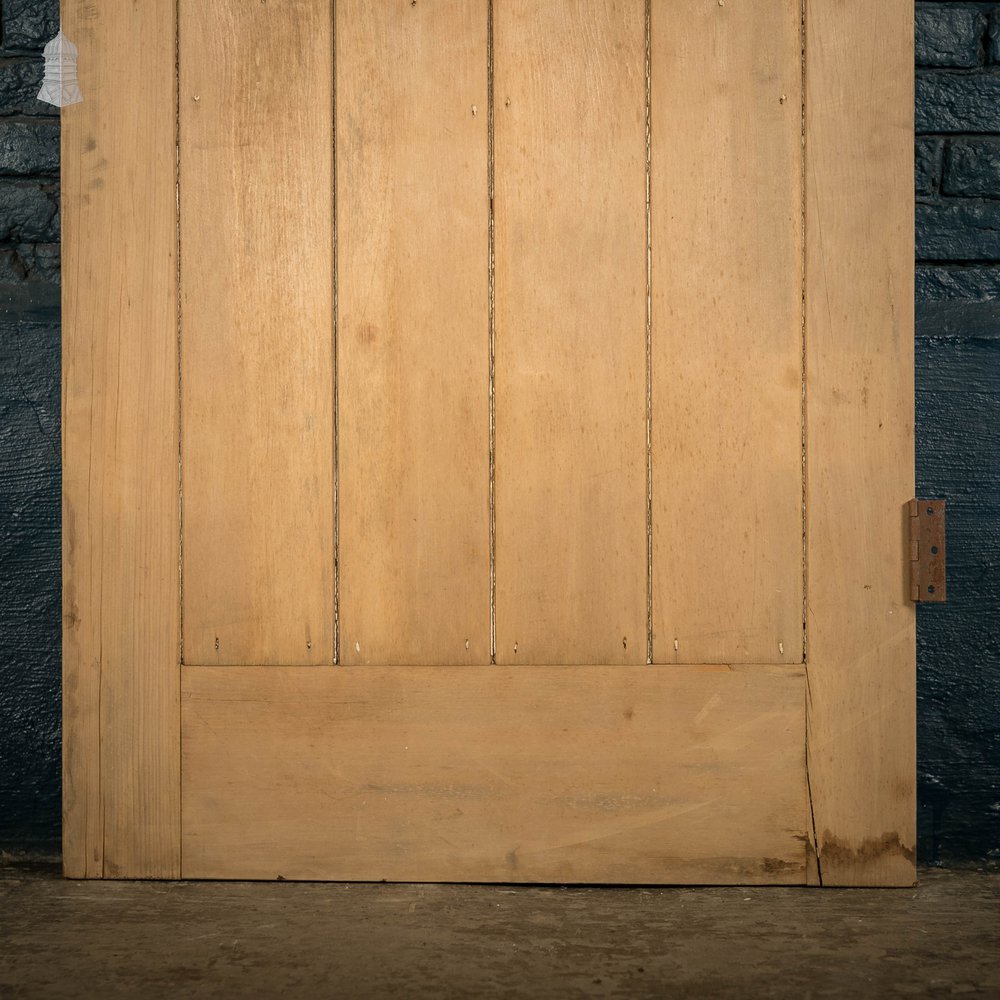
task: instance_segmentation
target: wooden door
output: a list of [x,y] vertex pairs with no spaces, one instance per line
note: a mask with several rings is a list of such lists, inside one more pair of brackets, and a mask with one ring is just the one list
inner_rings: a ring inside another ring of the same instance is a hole
[[906,507],[912,484],[912,5],[904,0],[442,0],[100,3],[64,0],[63,28],[79,47],[83,103],[63,111],[64,321],[64,857],[68,876],[288,878],[658,883],[910,884],[914,877],[914,617],[906,585]]

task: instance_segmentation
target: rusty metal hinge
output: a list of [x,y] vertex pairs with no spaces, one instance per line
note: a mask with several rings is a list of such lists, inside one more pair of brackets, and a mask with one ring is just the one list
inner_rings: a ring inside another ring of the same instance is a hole
[[909,503],[910,523],[910,568],[911,600],[918,602],[943,602],[947,600],[946,579],[945,500],[934,500],[914,499]]

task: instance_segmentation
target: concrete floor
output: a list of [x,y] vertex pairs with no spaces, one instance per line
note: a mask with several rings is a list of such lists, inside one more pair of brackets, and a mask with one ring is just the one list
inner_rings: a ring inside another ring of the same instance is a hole
[[442,885],[255,883],[107,883],[63,881],[53,863],[0,855],[0,998],[40,997],[346,997],[632,997],[765,998],[1000,996],[1000,873],[924,870],[920,888],[904,890],[526,888]]

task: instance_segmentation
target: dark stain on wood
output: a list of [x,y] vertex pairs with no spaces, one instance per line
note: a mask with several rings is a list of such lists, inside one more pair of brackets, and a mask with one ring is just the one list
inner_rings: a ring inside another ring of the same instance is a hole
[[877,863],[889,857],[901,857],[909,863],[915,863],[916,857],[915,848],[902,843],[898,834],[894,832],[884,833],[880,838],[865,838],[857,846],[833,835],[829,830],[825,830],[820,841],[819,857],[821,865],[846,866]]
[[765,857],[761,861],[761,867],[764,872],[768,874],[790,873],[802,871],[802,864],[790,862],[779,858]]

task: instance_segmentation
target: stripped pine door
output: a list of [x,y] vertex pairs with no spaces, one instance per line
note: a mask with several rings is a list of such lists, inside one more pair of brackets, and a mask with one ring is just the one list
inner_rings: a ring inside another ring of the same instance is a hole
[[696,883],[910,884],[914,874],[914,617],[906,586],[906,505],[912,494],[911,4],[853,0],[385,0],[302,0],[281,4],[64,0],[63,28],[78,45],[84,103],[63,111],[64,320],[64,857],[68,876]]

